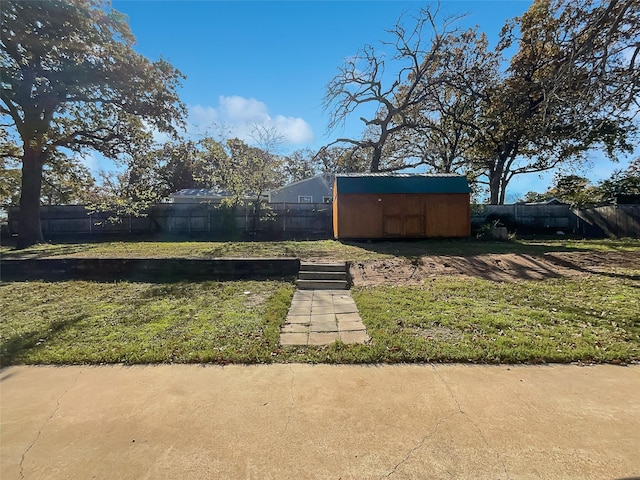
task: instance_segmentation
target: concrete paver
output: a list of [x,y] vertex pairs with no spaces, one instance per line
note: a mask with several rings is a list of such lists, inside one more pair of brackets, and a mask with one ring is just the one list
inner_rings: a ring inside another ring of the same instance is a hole
[[310,323],[310,318],[311,318],[309,314],[303,315],[299,315],[295,314],[297,315],[289,315],[287,318],[287,324],[291,324],[296,323],[309,325]]
[[[339,340],[345,343],[365,343],[371,340],[361,319],[356,305],[348,291],[342,290],[296,290],[287,317],[286,321],[281,330],[281,345],[326,345]],[[290,335],[293,333],[302,333],[304,330],[309,334],[306,338],[300,335],[294,337]],[[342,335],[338,332],[348,332],[352,333]],[[306,331],[299,325],[307,326]],[[296,340],[301,343],[296,344]]]
[[351,321],[338,321],[338,331],[361,331],[366,334],[366,330],[362,328],[362,324],[361,322]]
[[9,367],[0,371],[0,476],[3,480],[34,479],[344,479],[614,479],[640,476],[640,366],[508,366],[438,365],[354,366],[280,364],[265,366],[224,366],[179,365],[86,367]]
[[285,346],[288,345],[306,345],[308,342],[308,338],[309,336],[308,332],[301,333],[299,332],[286,332],[281,334],[280,339],[280,344]]
[[329,331],[320,332],[310,331],[308,338],[308,345],[318,346],[330,344],[339,340],[339,336],[338,332],[334,331],[328,332]]
[[323,323],[331,323],[335,324],[336,320],[335,314],[331,313],[312,313],[310,317],[311,321],[312,324]]
[[312,322],[309,328],[309,332],[336,332],[338,331],[336,323],[334,319],[333,321],[322,321]]
[[292,323],[290,324],[284,325],[282,328],[282,333],[308,333],[309,329],[309,326],[305,324],[301,323]]
[[335,304],[334,307],[334,312],[337,314],[343,314],[356,313],[357,315],[357,307],[353,304]]
[[334,313],[334,309],[332,304],[319,304],[322,306],[317,306],[313,305],[311,308],[313,315],[320,315],[327,314],[333,316]]
[[337,313],[336,316],[338,322],[361,322],[361,319],[358,313]]

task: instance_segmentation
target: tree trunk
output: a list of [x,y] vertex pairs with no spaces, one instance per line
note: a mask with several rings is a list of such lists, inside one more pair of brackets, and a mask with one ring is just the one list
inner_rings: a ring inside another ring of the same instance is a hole
[[499,203],[500,205],[504,205],[505,203],[506,193],[506,189],[507,185],[506,185],[505,181],[501,181],[500,195],[499,199]]
[[501,176],[495,172],[491,172],[489,178],[490,200],[490,205],[499,205],[500,194]]
[[386,143],[389,136],[389,133],[385,126],[381,126],[382,130],[380,136],[378,140],[373,146],[373,151],[370,172],[373,173],[379,172],[380,167],[380,163],[382,158],[383,149]]
[[21,190],[19,224],[17,248],[21,249],[35,244],[44,242],[41,228],[40,215],[40,199],[42,179],[43,159],[43,153],[25,145],[24,149],[22,171],[22,186]]
[[489,174],[490,202],[491,205],[500,205],[504,204],[506,190],[505,167],[508,159],[508,155],[500,155],[494,162]]
[[382,154],[382,149],[377,147],[374,147],[373,151],[371,164],[370,167],[370,171],[371,173],[375,173],[379,171],[379,167]]

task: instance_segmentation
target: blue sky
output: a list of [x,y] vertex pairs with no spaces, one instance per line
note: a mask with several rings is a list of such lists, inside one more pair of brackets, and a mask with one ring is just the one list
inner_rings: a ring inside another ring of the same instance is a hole
[[[250,124],[276,127],[287,140],[283,153],[306,147],[315,150],[341,135],[360,136],[361,124],[355,119],[342,130],[327,132],[328,115],[321,109],[325,86],[346,58],[353,55],[365,44],[377,45],[386,37],[385,30],[393,27],[400,16],[435,2],[399,1],[270,1],[112,0],[113,8],[128,15],[131,28],[137,40],[136,50],[151,59],[165,58],[186,75],[180,94],[189,111],[189,134],[196,136],[212,128],[215,123],[224,125],[235,136],[247,139]],[[474,1],[442,0],[440,9],[444,15],[467,13],[461,24],[465,27],[477,25],[494,43],[505,20],[521,14],[531,5],[530,0]],[[508,196],[515,197],[530,190],[545,190],[550,176],[542,180],[534,175],[515,182]],[[613,169],[622,167],[600,158],[589,172],[594,181],[607,177]]]

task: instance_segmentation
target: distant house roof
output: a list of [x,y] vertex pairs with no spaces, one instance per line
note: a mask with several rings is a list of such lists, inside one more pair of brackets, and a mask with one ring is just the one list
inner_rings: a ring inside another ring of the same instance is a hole
[[295,181],[280,187],[275,188],[270,192],[274,192],[283,190],[296,185],[310,182],[310,181],[319,179],[323,182],[327,184],[328,186],[332,187],[334,176],[334,174],[328,173],[323,173],[314,176]]
[[283,202],[298,202],[298,195],[311,196],[313,202],[320,203],[325,198],[332,195],[334,176],[332,173],[324,173],[315,176],[296,181],[291,183],[274,189],[269,192],[269,201],[274,203]]
[[544,202],[542,202],[543,204],[552,205],[559,205],[564,204],[566,203],[557,198],[553,197]]
[[440,174],[413,174],[391,173],[370,173],[366,174],[342,174],[336,175],[336,185],[338,192],[343,194],[368,193],[388,194],[411,193],[470,193],[470,188],[466,177],[460,175]]
[[228,192],[221,191],[212,189],[183,189],[168,195],[171,197],[182,197],[186,196],[191,197],[221,197],[223,198],[229,196]]
[[565,205],[566,203],[559,199],[555,197],[539,202],[522,202],[523,204],[528,205]]
[[[178,203],[185,203],[215,201],[220,201],[227,198],[231,198],[232,194],[228,191],[212,189],[182,189],[169,195],[169,202]],[[255,200],[256,196],[254,194],[250,194],[242,199],[246,200]]]

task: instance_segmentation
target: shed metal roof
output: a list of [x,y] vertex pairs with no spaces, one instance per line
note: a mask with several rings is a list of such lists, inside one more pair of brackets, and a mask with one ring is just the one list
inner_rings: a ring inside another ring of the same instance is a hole
[[412,174],[390,173],[370,173],[368,174],[342,174],[336,175],[336,186],[338,194],[343,193],[349,194],[368,193],[384,194],[419,193],[470,193],[470,188],[466,177],[460,175],[440,174]]

